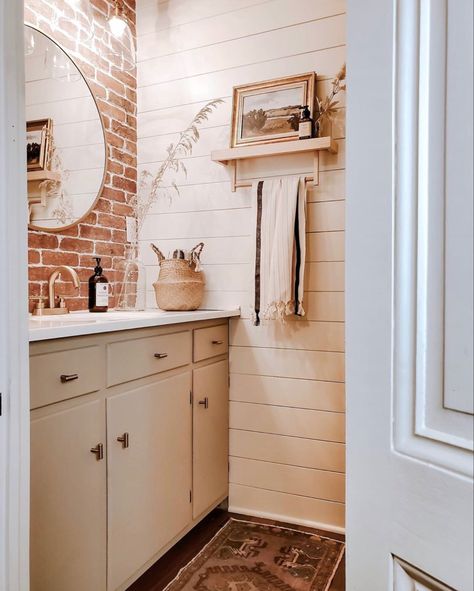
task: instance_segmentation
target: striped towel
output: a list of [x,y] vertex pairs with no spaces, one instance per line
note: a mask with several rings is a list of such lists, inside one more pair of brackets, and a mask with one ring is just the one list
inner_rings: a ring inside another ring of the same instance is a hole
[[306,204],[305,179],[292,176],[266,180],[255,181],[252,186],[253,212],[255,223],[254,242],[255,268],[253,308],[254,325],[259,325],[261,319],[284,321],[285,316],[292,314],[304,316],[303,301],[305,257],[306,251],[305,232]]

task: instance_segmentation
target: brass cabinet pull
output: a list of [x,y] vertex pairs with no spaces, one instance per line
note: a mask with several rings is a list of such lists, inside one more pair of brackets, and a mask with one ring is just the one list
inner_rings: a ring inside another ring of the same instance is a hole
[[129,434],[128,432],[124,432],[122,436],[117,437],[117,441],[122,443],[122,448],[124,449],[129,447]]
[[60,381],[63,383],[67,383],[78,379],[79,378],[79,374],[75,373],[77,374],[61,374],[60,377]]
[[203,398],[205,399],[199,401],[198,404],[204,406],[204,409],[208,409],[209,405],[208,397]]
[[155,352],[154,357],[158,359],[163,359],[169,356],[168,355],[167,353],[156,353]]
[[221,345],[225,342],[221,340],[212,340],[212,344],[215,345]]
[[96,457],[97,461],[102,460],[104,456],[103,444],[101,443],[99,443],[96,445],[97,446],[90,449],[90,452],[96,454]]

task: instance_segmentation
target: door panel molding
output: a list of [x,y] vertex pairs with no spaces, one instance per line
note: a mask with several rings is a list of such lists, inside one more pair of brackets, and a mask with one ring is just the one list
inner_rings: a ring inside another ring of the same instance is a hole
[[446,122],[448,7],[447,0],[399,0],[398,5],[395,98],[398,116],[395,125],[397,153],[395,173],[396,193],[395,206],[394,355],[393,387],[394,391],[394,446],[399,452],[463,475],[472,475],[472,452],[473,446],[472,419],[471,415],[445,408],[445,341],[446,213],[445,173],[446,169]]
[[393,569],[394,591],[456,591],[451,588],[430,577],[421,571],[394,556],[393,561]]

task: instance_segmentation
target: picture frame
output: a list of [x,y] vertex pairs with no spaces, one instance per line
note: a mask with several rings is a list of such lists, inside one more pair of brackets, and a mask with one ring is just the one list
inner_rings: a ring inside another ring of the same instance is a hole
[[52,120],[49,118],[30,121],[26,122],[26,138],[27,168],[28,171],[40,171],[47,170],[49,163],[50,141],[52,130]]
[[298,124],[301,107],[308,105],[313,119],[315,111],[315,97],[316,75],[315,71],[302,74],[238,86],[233,88],[232,126],[230,147],[270,143],[294,140],[298,138]]

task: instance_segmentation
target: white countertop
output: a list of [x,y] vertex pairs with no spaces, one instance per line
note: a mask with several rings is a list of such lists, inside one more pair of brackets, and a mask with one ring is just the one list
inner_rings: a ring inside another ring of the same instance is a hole
[[154,327],[196,321],[235,317],[240,315],[240,309],[228,310],[204,310],[200,309],[192,312],[167,312],[159,310],[151,310],[140,312],[132,312],[110,311],[103,313],[73,312],[69,314],[54,316],[29,316],[29,342],[69,337],[149,327]]

